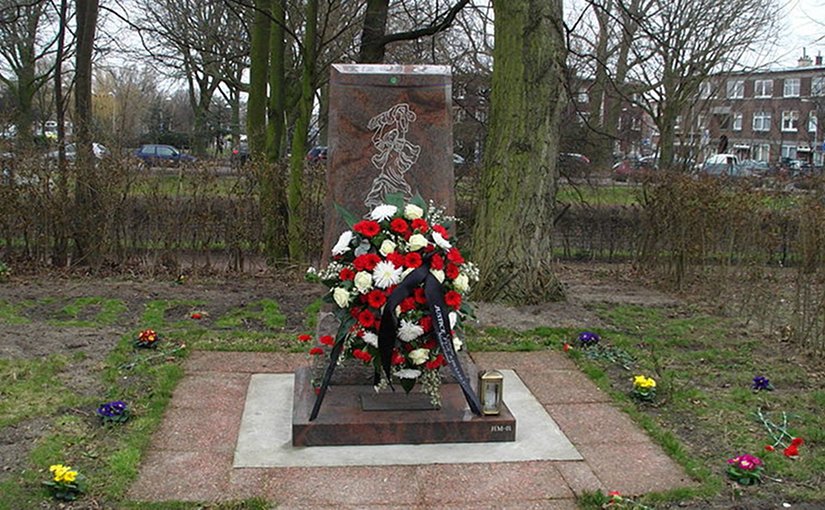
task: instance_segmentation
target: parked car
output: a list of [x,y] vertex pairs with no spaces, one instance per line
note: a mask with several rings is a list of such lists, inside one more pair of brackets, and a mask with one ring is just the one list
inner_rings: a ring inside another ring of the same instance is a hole
[[177,166],[183,163],[191,163],[197,160],[195,157],[184,153],[172,146],[156,144],[145,144],[135,152],[135,156],[144,164],[148,166]]
[[767,161],[752,160],[748,159],[749,160],[743,160],[737,165],[741,168],[744,168],[761,177],[766,177],[770,172],[770,167]]
[[248,143],[242,140],[237,147],[233,149],[230,158],[230,163],[231,167],[236,169],[244,166],[248,162],[249,158],[249,154]]
[[318,163],[326,161],[328,153],[328,146],[315,146],[307,153],[306,159],[311,163]]
[[626,181],[645,181],[654,176],[658,168],[654,157],[646,157],[637,159],[624,159],[614,164],[612,168],[612,176],[614,180],[623,182]]
[[[111,152],[106,147],[99,143],[93,142],[92,147],[95,158],[99,160],[104,158],[110,156]],[[65,146],[65,156],[68,161],[75,161],[77,153],[75,143],[70,143]],[[56,160],[58,157],[58,151],[55,150],[48,153],[48,158]]]

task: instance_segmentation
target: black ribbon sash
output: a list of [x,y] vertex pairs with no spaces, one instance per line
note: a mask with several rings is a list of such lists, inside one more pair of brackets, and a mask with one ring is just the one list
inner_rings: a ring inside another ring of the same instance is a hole
[[[394,290],[388,298],[382,315],[378,338],[378,346],[382,368],[392,389],[391,376],[392,352],[397,340],[398,321],[395,311],[396,307],[406,298],[423,282],[425,294],[433,321],[433,329],[432,334],[438,342],[446,362],[460,386],[471,411],[477,415],[481,415],[481,404],[460,364],[449,331],[449,319],[444,300],[444,292],[442,284],[430,273],[430,257],[427,257],[422,265],[411,272]],[[342,349],[346,333],[339,331],[338,338],[330,354],[330,362],[327,368],[309,420],[312,421],[316,418]]]

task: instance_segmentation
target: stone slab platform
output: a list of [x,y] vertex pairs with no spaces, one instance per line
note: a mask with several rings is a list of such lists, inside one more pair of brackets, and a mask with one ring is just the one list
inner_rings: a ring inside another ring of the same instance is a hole
[[[293,398],[292,437],[292,446],[317,446],[464,443],[514,441],[516,434],[516,420],[505,404],[500,415],[494,416],[475,416],[468,408],[459,384],[443,384],[441,388],[442,405],[440,409],[422,410],[387,410],[365,411],[362,404],[376,394],[371,386],[345,385],[330,386],[315,421],[309,421],[309,416],[316,399],[309,367],[301,367],[295,373]],[[406,394],[400,388],[395,395],[386,395],[403,406],[405,400],[410,400],[410,407],[415,407],[423,394],[417,393]]]

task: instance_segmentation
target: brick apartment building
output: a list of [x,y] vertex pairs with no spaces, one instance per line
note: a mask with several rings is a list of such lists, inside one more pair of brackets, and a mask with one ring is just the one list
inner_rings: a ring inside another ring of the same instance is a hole
[[[704,107],[697,108],[689,129],[694,141],[699,141],[705,157],[720,150],[736,154],[742,159],[755,159],[776,165],[788,160],[797,160],[817,166],[823,166],[823,132],[825,128],[825,68],[821,55],[812,59],[803,53],[796,67],[756,72],[727,74],[710,80],[701,87],[699,97]],[[683,132],[687,126],[679,126]]]

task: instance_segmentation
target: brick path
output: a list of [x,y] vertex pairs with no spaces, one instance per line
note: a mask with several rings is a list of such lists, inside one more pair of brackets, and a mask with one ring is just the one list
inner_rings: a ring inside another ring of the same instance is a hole
[[585,459],[581,461],[538,461],[505,463],[342,467],[232,468],[233,456],[250,376],[255,373],[289,373],[306,361],[305,354],[196,352],[185,363],[186,376],[177,387],[163,421],[141,465],[139,476],[129,491],[129,498],[140,501],[219,501],[262,496],[284,508],[293,509],[334,507],[338,509],[371,508],[455,508],[576,509],[575,497],[584,491],[617,490],[628,496],[692,485],[693,481],[623,413],[613,407],[606,396],[562,354],[556,352],[480,353],[472,354],[479,368],[514,369]]

